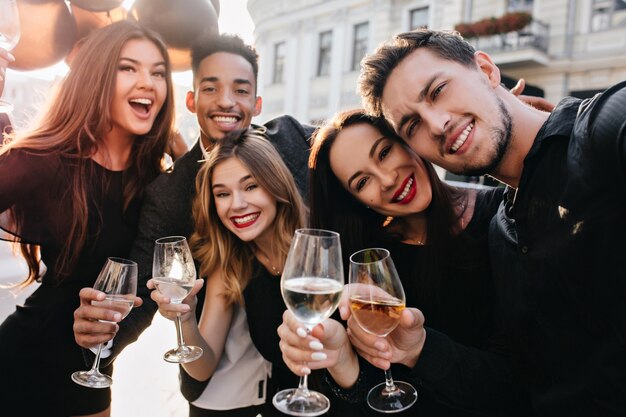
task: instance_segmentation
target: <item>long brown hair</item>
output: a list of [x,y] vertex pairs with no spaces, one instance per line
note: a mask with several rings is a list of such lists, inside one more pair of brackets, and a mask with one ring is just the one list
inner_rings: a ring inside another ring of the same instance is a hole
[[[386,227],[387,217],[369,209],[343,187],[330,167],[330,151],[338,134],[347,127],[359,124],[368,124],[379,130],[382,135],[395,141],[406,149],[406,146],[384,119],[368,115],[362,110],[358,109],[339,113],[315,132],[312,139],[313,143],[309,159],[310,178],[309,183],[310,226],[336,231],[341,235],[342,251],[346,256],[365,247],[403,239],[390,231]],[[430,181],[433,195],[431,202],[425,213],[427,217],[427,236],[430,247],[441,247],[460,232],[458,222],[460,216],[455,207],[468,199],[467,193],[451,187],[440,180],[432,164],[424,160],[424,165]]]
[[282,263],[286,258],[294,231],[305,224],[306,209],[292,175],[273,145],[263,136],[253,130],[235,131],[220,140],[199,172],[196,181],[197,194],[193,206],[195,229],[190,241],[195,258],[200,261],[200,276],[208,276],[216,271],[221,271],[225,277],[226,287],[225,298],[229,303],[242,302],[242,292],[252,273],[252,262],[254,258],[254,244],[243,242],[225,227],[218,216],[212,191],[212,179],[216,166],[231,158],[235,158],[244,165],[260,186],[276,199],[277,203],[271,250],[280,254]]
[[[161,170],[161,162],[167,141],[171,137],[174,119],[174,102],[170,62],[166,47],[157,34],[135,22],[125,20],[112,24],[93,33],[81,47],[68,74],[59,86],[47,109],[35,126],[31,130],[19,135],[15,134],[0,150],[0,156],[18,147],[28,153],[57,155],[67,161],[70,174],[69,194],[72,222],[55,267],[61,279],[70,274],[86,241],[88,216],[87,185],[86,181],[90,158],[95,154],[105,134],[112,129],[111,105],[114,94],[121,50],[129,40],[144,39],[152,42],[162,54],[166,67],[167,96],[150,131],[133,142],[129,165],[124,174],[124,205],[126,209],[132,200],[142,195],[145,187]],[[29,276],[20,285],[25,286],[38,279],[40,271],[37,246],[20,243],[21,249],[29,267]],[[13,221],[18,231],[24,222],[19,213],[12,212]]]

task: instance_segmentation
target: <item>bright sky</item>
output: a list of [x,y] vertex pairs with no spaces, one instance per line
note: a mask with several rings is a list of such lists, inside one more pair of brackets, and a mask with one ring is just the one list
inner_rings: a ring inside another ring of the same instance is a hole
[[[235,33],[241,36],[246,43],[253,43],[254,39],[253,36],[254,24],[247,10],[247,0],[220,0],[220,10],[219,23],[220,32]],[[19,73],[21,74],[44,79],[52,79],[59,75],[64,75],[68,69],[67,65],[63,61],[49,68]],[[186,72],[174,73],[174,79],[175,83],[187,86],[192,84],[191,70]],[[123,4],[127,9],[131,6],[134,0],[125,0]],[[10,82],[12,70],[8,71],[7,82]]]

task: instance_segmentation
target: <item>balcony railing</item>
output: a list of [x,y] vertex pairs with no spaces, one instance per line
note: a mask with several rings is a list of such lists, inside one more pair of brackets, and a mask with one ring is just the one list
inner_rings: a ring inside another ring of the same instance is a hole
[[521,30],[506,33],[483,36],[468,40],[473,44],[476,49],[482,50],[491,53],[510,52],[528,48],[534,48],[544,53],[548,53],[549,25],[538,20],[534,19],[531,23]]

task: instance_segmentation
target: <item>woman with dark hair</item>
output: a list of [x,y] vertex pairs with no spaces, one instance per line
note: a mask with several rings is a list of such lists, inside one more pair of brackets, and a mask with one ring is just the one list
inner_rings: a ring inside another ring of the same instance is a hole
[[[78,306],[77,294],[82,287],[92,286],[107,257],[128,255],[137,227],[140,203],[146,185],[160,173],[166,143],[171,136],[174,114],[171,68],[166,48],[159,36],[131,21],[121,21],[95,32],[80,49],[67,76],[61,83],[47,110],[31,130],[10,135],[10,140],[0,148],[0,238],[12,241],[18,245],[28,264],[28,276],[19,286],[24,287],[38,280],[42,285],[0,325],[0,376],[0,403],[11,415],[106,416],[110,415],[110,389],[95,390],[75,384],[70,378],[71,373],[89,366],[72,333],[73,312]],[[102,371],[109,374],[112,368],[108,367]],[[42,261],[45,265],[45,273],[40,269]]]
[[[367,247],[383,247],[390,250],[405,291],[407,305],[419,307],[428,319],[429,326],[447,334],[460,343],[479,348],[483,348],[492,332],[492,284],[489,266],[486,228],[502,196],[502,189],[479,190],[451,187],[440,180],[431,164],[414,155],[383,120],[371,117],[359,109],[338,114],[315,133],[309,164],[311,170],[310,193],[311,226],[340,232],[345,265],[349,265],[349,254]],[[333,391],[342,399],[362,403],[361,412],[373,412],[364,403],[368,390],[384,380],[382,371],[378,371],[354,352],[344,327],[334,320],[327,320],[309,336],[298,331],[301,326],[287,311],[279,331],[283,355],[288,366],[299,375],[314,369],[327,368],[328,381]],[[413,379],[407,367],[392,364],[393,376],[399,380],[408,379],[418,388],[419,396],[417,403],[404,413],[412,415],[468,415],[445,404],[427,385]],[[310,355],[320,351],[326,355],[326,360],[314,361]]]

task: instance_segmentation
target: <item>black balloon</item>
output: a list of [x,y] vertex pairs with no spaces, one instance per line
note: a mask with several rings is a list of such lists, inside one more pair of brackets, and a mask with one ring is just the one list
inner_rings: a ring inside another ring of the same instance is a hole
[[91,11],[98,12],[108,11],[121,6],[124,0],[70,0],[71,3],[83,9]]
[[11,52],[17,58],[9,67],[19,70],[33,70],[48,67],[60,61],[70,50],[75,43],[76,23],[70,12],[66,3],[61,0],[18,0],[17,4],[20,17],[21,35],[19,43]]
[[136,0],[131,12],[138,21],[157,32],[161,35],[168,46],[183,49],[189,48],[197,38],[207,32],[218,33],[217,11],[212,1],[206,0]]
[[74,1],[71,5],[71,10],[76,22],[76,41],[73,47],[65,58],[65,62],[70,66],[72,61],[86,37],[96,30],[110,24],[126,18],[127,14],[126,10],[122,6],[103,12],[98,12],[86,10],[79,6]]

